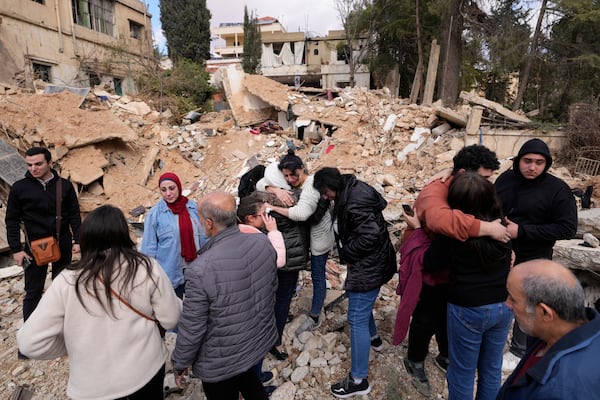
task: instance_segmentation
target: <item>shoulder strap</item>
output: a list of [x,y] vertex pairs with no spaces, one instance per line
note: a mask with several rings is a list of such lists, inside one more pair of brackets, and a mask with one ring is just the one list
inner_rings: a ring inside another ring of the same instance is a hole
[[56,191],[56,229],[57,241],[60,237],[60,230],[62,218],[61,205],[62,207],[62,179],[59,175],[58,177]]
[[[138,310],[134,307],[122,297],[112,288],[110,288],[111,293],[120,301],[126,306],[141,317],[151,321],[157,322],[158,321],[154,318],[150,317],[147,315]],[[104,280],[100,277],[97,278],[104,284]]]

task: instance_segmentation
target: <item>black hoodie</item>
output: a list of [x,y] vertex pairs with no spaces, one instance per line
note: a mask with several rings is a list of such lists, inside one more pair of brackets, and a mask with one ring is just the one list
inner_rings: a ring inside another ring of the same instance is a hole
[[[501,174],[495,183],[497,194],[502,204],[504,215],[512,221],[519,225],[517,238],[513,240],[513,246],[516,256],[516,263],[538,258],[552,259],[552,247],[557,240],[570,239],[575,235],[577,228],[577,213],[575,200],[568,185],[563,181],[547,172],[553,161],[547,145],[541,139],[532,139],[523,144],[514,160],[513,168]],[[519,161],[526,154],[539,154],[545,157],[547,162],[544,172],[535,179],[527,179],[521,173],[519,167]]]

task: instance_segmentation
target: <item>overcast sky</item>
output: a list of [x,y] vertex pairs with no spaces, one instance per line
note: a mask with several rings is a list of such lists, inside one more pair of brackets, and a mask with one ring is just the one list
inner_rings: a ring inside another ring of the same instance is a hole
[[[305,0],[301,1],[293,0],[206,0],[207,6],[212,15],[210,26],[215,27],[224,22],[243,22],[244,10],[244,4],[248,7],[249,12],[254,12],[257,17],[271,16],[278,19],[284,26],[288,32],[307,31],[315,34],[326,35],[328,30],[341,29],[338,13],[335,7],[335,0]],[[154,38],[160,48],[164,47],[164,39],[160,27],[160,19],[159,0],[144,0],[148,5],[152,18]]]

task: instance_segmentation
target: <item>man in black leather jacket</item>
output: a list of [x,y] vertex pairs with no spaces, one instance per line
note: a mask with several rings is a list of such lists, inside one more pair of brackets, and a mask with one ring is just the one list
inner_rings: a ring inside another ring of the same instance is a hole
[[14,183],[9,194],[5,219],[8,243],[13,254],[13,258],[17,264],[24,267],[25,295],[23,306],[23,317],[25,321],[34,310],[42,297],[48,265],[36,266],[28,245],[22,246],[20,238],[20,224],[23,224],[27,234],[26,238],[28,242],[50,236],[56,236],[56,215],[57,185],[61,184],[61,216],[59,244],[61,255],[60,261],[52,263],[52,278],[56,277],[71,261],[72,253],[79,252],[78,233],[81,222],[80,210],[76,193],[70,181],[60,177],[56,171],[51,168],[51,154],[46,148],[34,147],[26,151],[25,158],[28,169],[24,178]]
[[368,366],[370,347],[382,349],[382,342],[378,335],[373,314],[373,308],[381,286],[391,278],[396,270],[396,254],[389,237],[387,225],[381,213],[388,203],[373,187],[359,180],[352,174],[341,174],[338,169],[325,167],[314,175],[314,186],[325,199],[334,201],[334,210],[333,214],[334,228],[340,260],[347,265],[348,274],[345,283],[346,294],[349,300],[348,311],[348,319],[351,331],[352,362],[350,374],[340,382],[331,386],[331,392],[335,397],[346,398],[350,396],[368,394],[371,389],[368,380]]

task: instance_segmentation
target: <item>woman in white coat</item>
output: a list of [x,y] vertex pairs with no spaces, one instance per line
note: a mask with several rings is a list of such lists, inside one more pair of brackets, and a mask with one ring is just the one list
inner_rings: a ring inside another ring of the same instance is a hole
[[80,227],[81,260],[67,267],[53,282],[36,309],[17,334],[19,351],[31,359],[51,359],[67,355],[69,363],[69,378],[66,395],[73,399],[163,399],[163,382],[165,371],[165,362],[169,353],[157,326],[157,322],[169,330],[177,325],[182,305],[165,273],[156,261],[136,251],[123,212],[112,206],[104,205],[89,214]]

